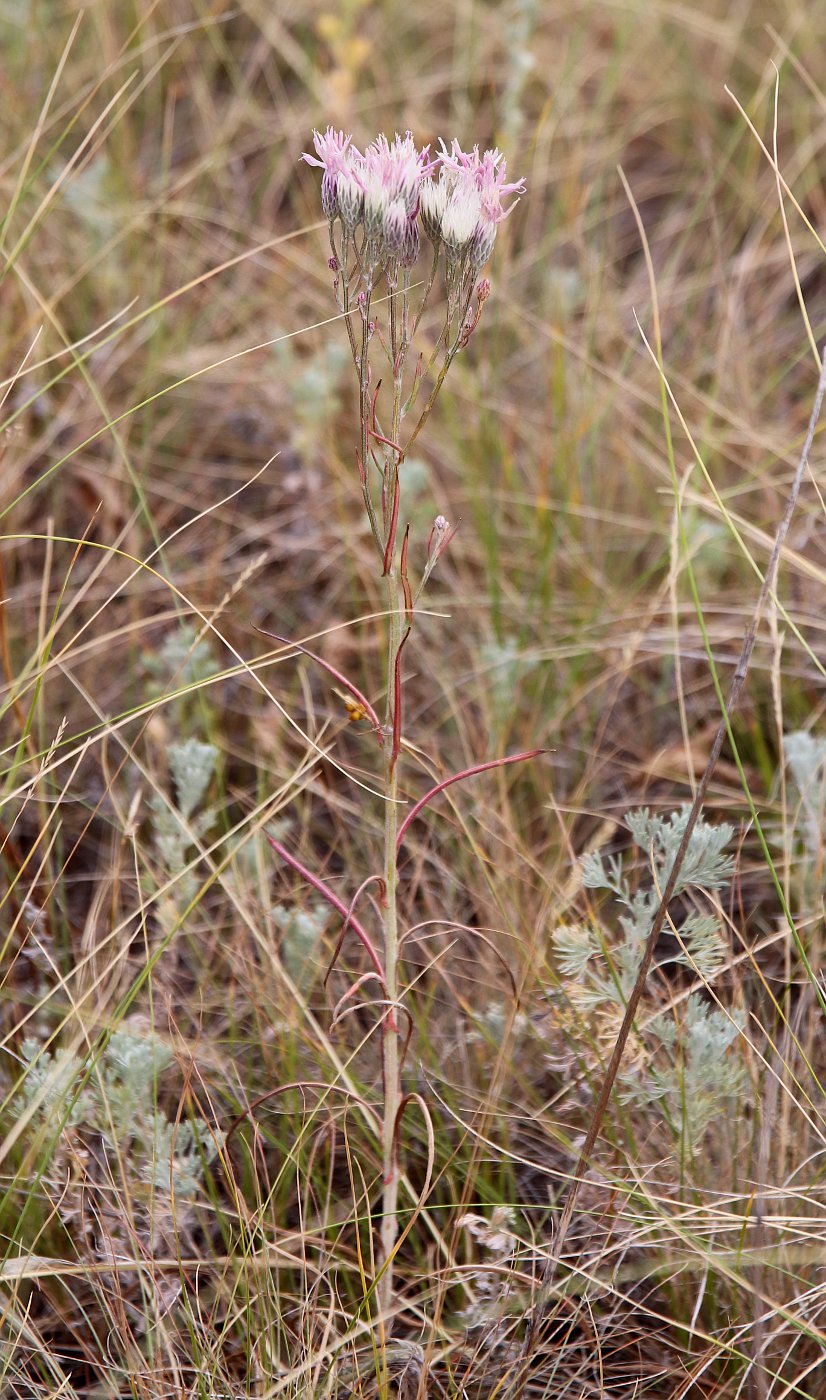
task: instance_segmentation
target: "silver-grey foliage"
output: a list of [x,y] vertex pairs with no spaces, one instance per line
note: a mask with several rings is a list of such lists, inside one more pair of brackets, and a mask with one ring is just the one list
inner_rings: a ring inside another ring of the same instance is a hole
[[[583,860],[583,883],[587,888],[611,891],[623,910],[618,920],[621,937],[613,941],[596,921],[556,929],[553,938],[559,972],[570,981],[569,996],[585,1016],[622,1015],[630,997],[661,896],[686,827],[687,807],[662,818],[643,808],[629,813],[626,820],[636,846],[648,856],[649,879],[634,887],[621,858],[591,853]],[[737,1057],[727,1053],[739,1037],[740,1019],[709,1004],[705,994],[694,992],[677,1009],[648,1007],[644,1030],[635,1037],[635,1068],[620,1075],[622,1096],[627,1103],[660,1103],[664,1117],[680,1140],[696,1143],[724,1104],[736,1099],[744,1084],[744,1069]],[[734,860],[725,850],[734,833],[730,824],[713,825],[700,818],[695,827],[676,881],[675,894],[720,889],[734,872]],[[680,913],[675,929],[679,949],[671,957],[710,984],[725,966],[727,951],[714,910],[695,909]]]
[[[174,802],[156,793],[150,804],[153,817],[153,840],[162,875],[173,880],[167,903],[172,904],[167,916],[172,920],[193,901],[197,893],[199,882],[196,870],[187,869],[193,845],[203,839],[215,822],[216,812],[211,806],[198,811],[216,771],[219,753],[214,745],[192,738],[169,744],[167,752]],[[159,911],[166,917],[166,904],[162,903]]]
[[[174,1063],[172,1052],[157,1035],[121,1030],[114,1032],[94,1065],[65,1050],[45,1051],[33,1040],[26,1041],[22,1050],[29,1066],[18,1100],[21,1110],[37,1103],[35,1112],[46,1134],[57,1133],[43,1180],[48,1194],[53,1195],[58,1213],[66,1222],[87,1217],[85,1200],[108,1240],[125,1240],[135,1231],[153,1245],[169,1244],[189,1221],[188,1205],[202,1186],[204,1168],[213,1161],[222,1144],[222,1135],[197,1117],[170,1118],[158,1103],[159,1078]],[[105,1162],[104,1185],[98,1180]]]

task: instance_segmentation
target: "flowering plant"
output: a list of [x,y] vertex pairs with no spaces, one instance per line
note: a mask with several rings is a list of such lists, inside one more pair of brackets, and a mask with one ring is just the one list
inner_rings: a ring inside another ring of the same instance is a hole
[[[367,515],[387,574],[388,556],[395,546],[398,503],[398,467],[429,416],[454,356],[468,344],[490,292],[490,280],[476,278],[492,253],[499,225],[514,207],[513,200],[506,209],[502,201],[525,191],[523,180],[507,182],[505,157],[497,149],[463,151],[455,139],[431,157],[429,145],[418,151],[410,131],[389,141],[381,134],[361,153],[345,133],[329,127],[324,134],[314,133],[315,156],[305,152],[303,160],[322,169],[322,207],[329,223],[335,293],[345,320],[360,384],[361,436],[358,461]],[[380,432],[370,364],[371,342],[378,328],[372,299],[382,276],[386,281],[389,334],[381,340],[393,375],[394,403],[388,431]],[[443,329],[425,364],[423,355],[417,361],[409,391],[403,390],[408,354],[443,262],[447,312]],[[433,247],[432,263],[415,314],[412,308],[413,270],[421,250],[421,229]],[[435,377],[428,397],[402,450],[399,440],[401,425],[416,406],[422,381],[432,373]],[[381,522],[369,481],[371,458],[376,445],[383,447]]]
[[[387,588],[387,695],[383,722],[363,692],[317,655],[313,657],[345,690],[350,717],[369,721],[383,756],[384,856],[382,875],[369,876],[348,907],[277,839],[269,837],[273,849],[344,918],[343,931],[359,939],[369,958],[369,970],[350,987],[336,1009],[335,1020],[367,981],[377,981],[381,994],[383,1097],[381,1117],[382,1193],[377,1290],[383,1327],[390,1324],[393,1298],[393,1257],[398,1246],[399,1122],[408,1103],[415,1100],[425,1117],[432,1155],[432,1129],[425,1104],[418,1095],[402,1096],[402,1014],[405,1010],[399,973],[400,938],[397,913],[398,855],[411,822],[447,786],[481,771],[534,756],[540,749],[485,762],[444,779],[415,802],[401,823],[399,817],[398,759],[404,749],[402,652],[413,625],[416,601],[456,532],[442,513],[433,520],[416,592],[412,589],[408,566],[409,526],[398,543],[400,469],[406,453],[427,421],[453,358],[468,345],[490,292],[490,282],[478,275],[491,255],[499,227],[524,189],[523,181],[506,181],[506,162],[498,150],[464,152],[455,140],[432,155],[429,146],[418,149],[410,132],[391,141],[381,134],[361,153],[350,136],[331,128],[314,134],[314,154],[304,153],[304,161],[322,170],[321,203],[329,228],[334,292],[345,323],[359,384],[359,440],[357,462],[367,515]],[[437,337],[418,354],[411,374],[408,362],[442,269],[444,289],[444,319]],[[382,947],[377,948],[355,908],[361,895],[376,881],[380,889]],[[431,269],[424,279],[413,279],[424,235],[432,247]],[[389,409],[379,399],[383,379],[393,385]],[[418,402],[424,385],[430,385],[426,398]]]

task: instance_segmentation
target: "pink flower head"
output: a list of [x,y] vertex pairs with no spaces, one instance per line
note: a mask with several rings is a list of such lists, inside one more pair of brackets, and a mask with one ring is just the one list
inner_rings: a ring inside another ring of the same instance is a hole
[[436,163],[428,160],[429,146],[419,151],[415,144],[412,133],[408,131],[404,136],[396,135],[391,143],[384,135],[379,135],[366,150],[364,155],[365,211],[365,225],[368,232],[377,237],[388,207],[401,199],[409,216],[415,216],[418,205],[419,188],[422,180],[435,168]]
[[316,153],[315,157],[305,152],[301,158],[310,165],[322,168],[329,173],[334,175],[344,168],[348,157],[348,150],[360,160],[361,156],[351,145],[353,136],[345,135],[343,131],[336,132],[333,127],[329,126],[323,135],[315,129],[313,133],[313,142]]
[[[457,140],[453,138],[449,150],[442,140],[438,156],[442,169],[442,178],[447,184],[449,196],[442,220],[442,232],[446,242],[458,248],[472,243],[471,256],[475,265],[480,268],[491,256],[498,225],[511,211],[518,200],[514,200],[506,209],[501,200],[509,194],[521,195],[525,188],[524,180],[506,182],[506,163],[499,149],[488,149],[481,157],[477,145],[469,153],[462,150]],[[476,221],[472,233],[468,235],[467,230],[475,207]]]
[[441,220],[441,235],[450,256],[457,257],[466,249],[474,238],[481,216],[481,207],[478,194],[472,181],[460,174],[455,180],[447,198]]
[[[505,181],[506,171],[506,162],[499,151],[487,151],[481,162],[477,175],[482,203],[490,209],[495,207],[497,211],[497,223],[509,214],[526,188],[524,178],[509,182]],[[502,198],[512,194],[518,196],[506,210],[502,208]]]
[[322,168],[322,207],[327,218],[331,220],[339,213],[347,226],[354,227],[360,216],[360,205],[363,192],[363,181],[360,173],[363,162],[362,154],[352,145],[352,137],[341,131],[336,131],[330,126],[323,135],[317,131],[312,134],[316,157],[304,152],[302,158],[307,164]]
[[[511,182],[506,182],[506,164],[503,154],[496,148],[487,150],[480,157],[478,145],[469,152],[462,151],[457,140],[453,139],[449,152],[442,141],[438,158],[444,170],[458,177],[472,180],[482,199],[498,200],[500,208],[502,197],[512,193],[520,195],[525,191],[524,179]],[[500,217],[504,217],[511,210],[504,210]]]
[[419,209],[425,232],[436,243],[442,239],[441,224],[448,197],[448,186],[443,176],[437,181],[427,176],[422,182],[419,189]]

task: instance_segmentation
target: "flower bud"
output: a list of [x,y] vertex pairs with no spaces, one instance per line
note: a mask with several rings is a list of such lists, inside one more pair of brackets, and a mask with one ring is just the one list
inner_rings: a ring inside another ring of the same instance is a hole
[[441,224],[448,196],[448,186],[444,180],[437,181],[427,179],[422,182],[419,192],[419,208],[424,229],[429,238],[436,243],[440,242],[442,237]]
[[468,184],[456,188],[448,201],[441,220],[441,231],[443,239],[450,253],[456,255],[462,253],[474,237],[480,214],[479,201],[474,189]]
[[385,209],[382,224],[382,230],[385,249],[388,256],[395,259],[400,256],[404,248],[407,232],[408,215],[405,202],[401,197],[389,202]]
[[470,252],[470,259],[473,266],[478,269],[482,267],[490,258],[492,254],[497,232],[496,223],[485,219],[484,214],[475,231]]
[[400,257],[403,268],[411,268],[417,260],[420,248],[420,239],[417,220],[415,213],[407,219],[404,243]]
[[362,218],[364,202],[364,194],[358,179],[352,171],[346,169],[338,175],[336,183],[336,192],[338,211],[344,225],[348,232],[353,232]]
[[450,523],[444,515],[440,514],[434,518],[428,538],[427,545],[427,567],[426,576],[428,576],[440,557],[448,547],[454,537],[457,527],[451,527]]

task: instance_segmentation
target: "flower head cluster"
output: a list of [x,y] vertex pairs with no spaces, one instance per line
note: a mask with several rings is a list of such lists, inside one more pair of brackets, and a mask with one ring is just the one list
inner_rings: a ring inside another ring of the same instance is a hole
[[419,251],[419,215],[425,232],[438,247],[443,245],[449,262],[467,259],[473,268],[481,268],[491,255],[499,223],[512,211],[515,199],[506,208],[502,199],[525,192],[524,180],[506,181],[506,161],[496,148],[480,154],[478,145],[465,153],[454,138],[449,148],[442,142],[435,158],[430,159],[430,148],[417,149],[412,134],[396,135],[391,143],[381,134],[362,153],[353,146],[351,137],[330,127],[324,134],[314,132],[315,156],[305,153],[303,160],[322,169],[322,207],[331,223],[338,217],[350,235],[361,225],[368,244],[379,257],[411,267]]
[[405,266],[412,266],[418,256],[419,240],[417,219],[421,181],[435,168],[435,163],[428,160],[429,146],[417,151],[411,132],[407,132],[404,137],[396,135],[391,144],[382,134],[366,149],[364,157],[365,184],[364,227],[368,238],[383,245],[384,252],[390,259],[397,259]]
[[418,151],[411,133],[395,136],[391,143],[381,134],[361,153],[352,143],[352,138],[330,127],[324,134],[314,132],[315,157],[305,152],[303,160],[322,169],[322,205],[326,216],[331,222],[338,216],[350,234],[361,224],[371,245],[383,256],[410,267],[415,262],[419,247],[418,223],[419,191],[422,180],[432,172],[437,162],[428,160],[429,146]]
[[457,257],[468,251],[472,263],[479,269],[491,256],[499,223],[511,212],[517,199],[505,208],[501,200],[510,195],[519,196],[526,188],[523,180],[506,182],[506,161],[499,149],[488,149],[481,157],[477,146],[465,153],[454,138],[449,150],[442,141],[439,156],[441,167],[440,178],[423,197],[422,204],[430,203],[430,225],[435,224],[434,213],[438,213],[439,221],[431,236],[441,236],[450,255]]

